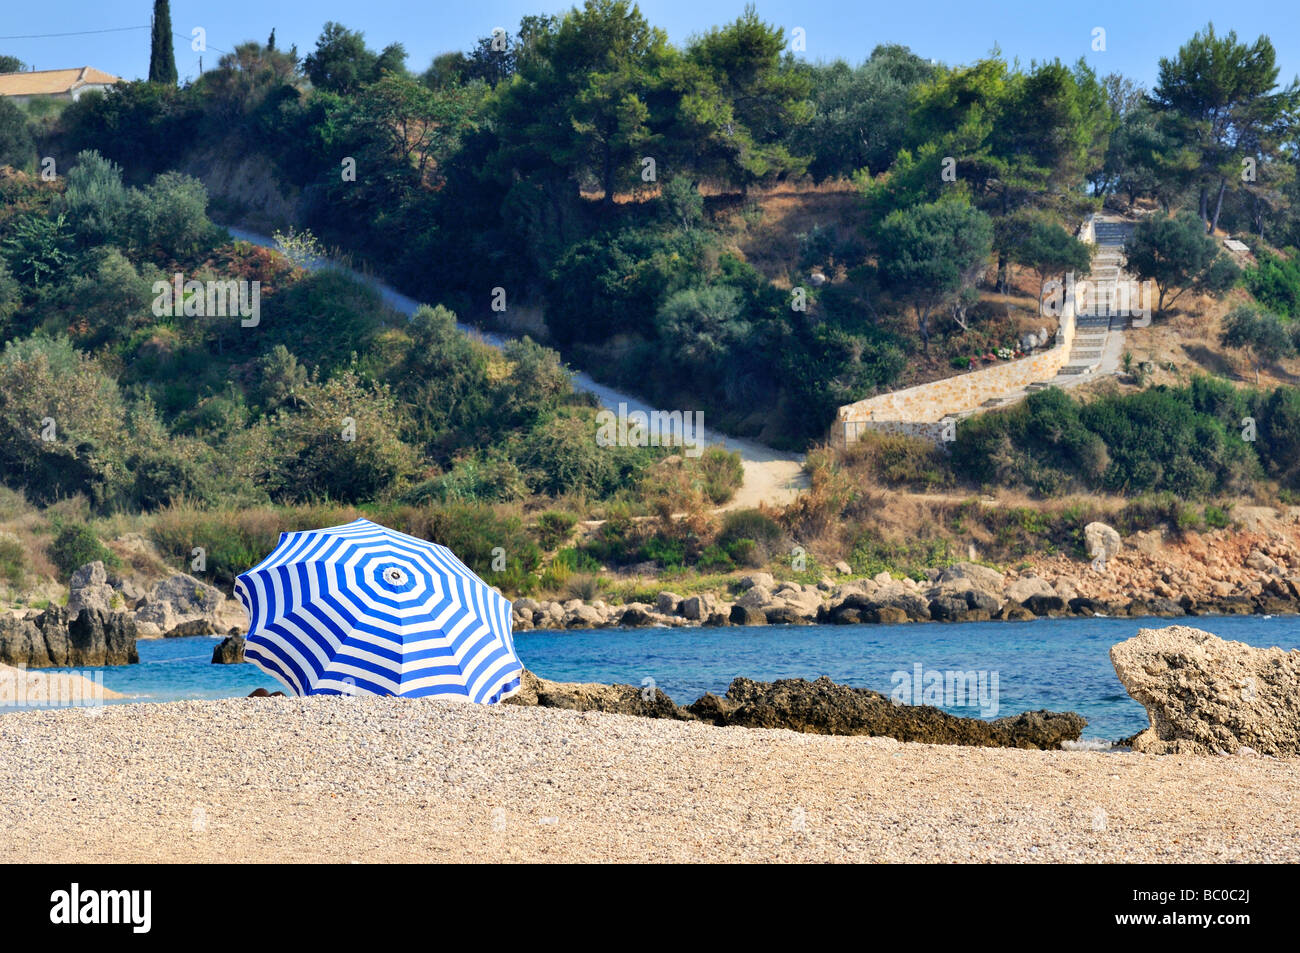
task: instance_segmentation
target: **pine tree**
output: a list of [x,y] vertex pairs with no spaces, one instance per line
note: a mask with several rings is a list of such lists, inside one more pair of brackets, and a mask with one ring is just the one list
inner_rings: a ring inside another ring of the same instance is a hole
[[150,82],[175,85],[179,79],[175,62],[169,4],[169,0],[155,0],[152,24],[150,65],[148,78]]

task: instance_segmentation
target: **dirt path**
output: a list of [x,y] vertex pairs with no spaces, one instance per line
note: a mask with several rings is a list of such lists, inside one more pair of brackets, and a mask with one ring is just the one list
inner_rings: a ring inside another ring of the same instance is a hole
[[[744,485],[722,509],[751,508],[763,503],[777,507],[790,504],[808,484],[802,469],[803,455],[781,452],[746,439],[731,437],[706,427],[700,434],[688,434],[705,446],[719,445],[740,455],[744,468]],[[638,397],[597,382],[584,372],[573,371],[574,389],[594,394],[602,406],[617,413],[622,409],[629,414],[638,411],[648,414],[654,409]],[[397,291],[378,279],[349,269],[353,276],[377,289],[386,305],[410,317],[422,303]],[[275,248],[277,243],[270,237],[238,227],[225,226],[232,236],[262,247]],[[511,341],[510,337],[457,323],[461,330],[499,348]],[[321,267],[329,263],[320,262],[308,267]],[[680,429],[673,428],[672,433],[681,437]]]

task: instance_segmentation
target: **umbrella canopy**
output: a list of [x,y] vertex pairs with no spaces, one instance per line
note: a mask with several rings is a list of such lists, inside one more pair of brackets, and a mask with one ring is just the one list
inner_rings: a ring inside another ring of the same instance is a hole
[[237,578],[235,591],[251,616],[244,657],[298,694],[370,694],[408,697],[443,696],[491,705],[519,690],[522,667],[513,645],[510,602],[471,571],[448,548],[360,519],[347,524],[318,530],[281,534],[277,547],[263,561]]

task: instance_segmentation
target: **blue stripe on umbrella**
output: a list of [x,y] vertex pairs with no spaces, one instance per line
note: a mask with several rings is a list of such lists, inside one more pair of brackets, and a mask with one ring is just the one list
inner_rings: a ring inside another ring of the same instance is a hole
[[410,697],[445,696],[492,704],[519,690],[522,667],[514,648],[509,601],[476,575],[447,548],[363,520],[315,531],[284,533],[270,554],[236,580],[236,593],[251,616],[244,657],[298,694],[374,694]]

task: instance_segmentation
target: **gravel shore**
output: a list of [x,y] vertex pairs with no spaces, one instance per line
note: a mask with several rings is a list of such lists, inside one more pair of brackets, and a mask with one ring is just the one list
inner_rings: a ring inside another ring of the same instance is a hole
[[0,716],[0,862],[571,861],[1122,861],[1163,862],[1300,861],[1300,760],[1036,751],[902,744],[889,739],[828,737],[559,710],[386,699],[317,697],[115,705],[99,709],[19,712]]

